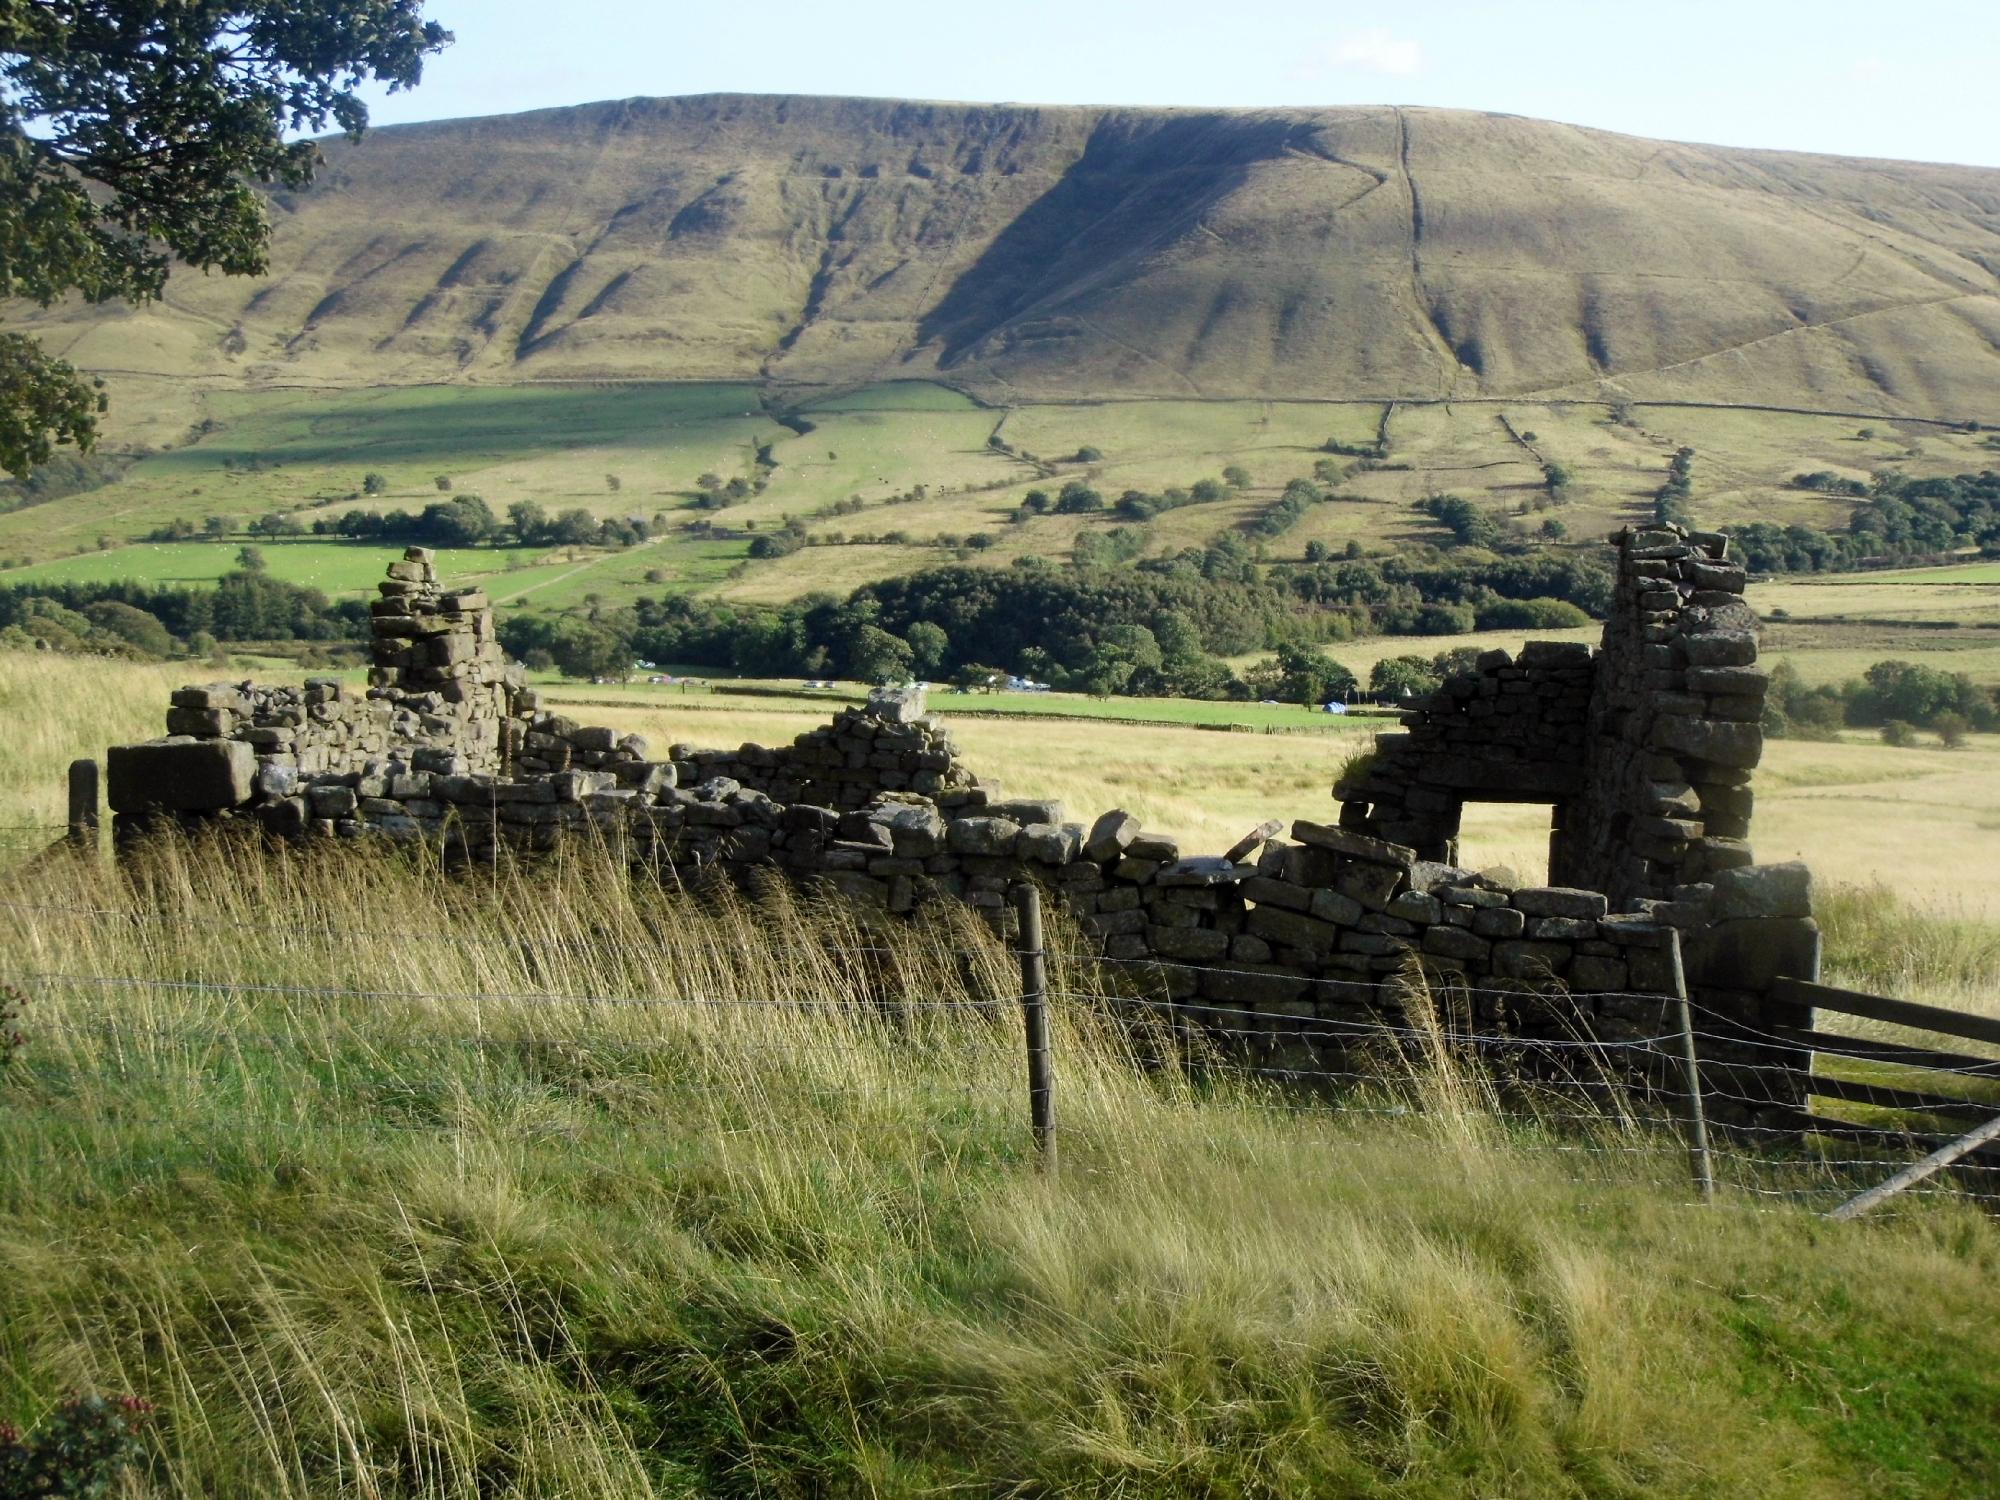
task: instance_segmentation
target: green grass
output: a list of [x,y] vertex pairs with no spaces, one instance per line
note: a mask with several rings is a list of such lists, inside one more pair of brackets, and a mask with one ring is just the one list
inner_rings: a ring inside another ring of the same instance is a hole
[[1877,583],[1944,584],[1967,585],[2000,585],[2000,559],[1930,568],[1921,568],[1868,574],[1866,580]]
[[[81,583],[128,579],[151,585],[212,586],[224,573],[237,569],[239,552],[248,544],[263,554],[269,575],[287,582],[319,588],[331,596],[372,595],[389,562],[401,557],[403,546],[373,542],[280,539],[216,542],[146,543],[0,572],[0,584]],[[439,567],[455,586],[467,586],[506,575],[509,561],[529,566],[547,552],[544,548],[442,549],[438,557]]]
[[[155,1399],[148,1485],[177,1495],[1040,1496],[1977,1496],[2000,1484],[2000,1339],[1989,1316],[2000,1238],[1983,1218],[1941,1202],[1842,1227],[1787,1207],[1692,1206],[1675,1144],[1626,1136],[1602,1154],[1557,1152],[1535,1127],[1496,1121],[1450,1079],[1420,1080],[1405,1117],[1288,1108],[1251,1087],[1144,1072],[1077,999],[1057,1011],[1062,1172],[1038,1177],[1022,1116],[1017,1032],[1010,962],[970,924],[860,931],[833,908],[688,901],[578,861],[526,878],[454,880],[390,855],[246,861],[229,849],[166,849],[127,883],[62,864],[0,889],[14,971],[207,981],[176,989],[29,978],[28,1046],[0,1087],[0,1416],[31,1422],[73,1384]],[[853,1003],[868,986],[915,1007],[893,1026]],[[403,931],[421,910],[424,937],[357,944],[353,931]],[[837,957],[855,945],[879,950],[865,974]],[[561,998],[622,995],[668,1003],[628,1007]],[[1089,988],[1057,957],[1061,989]]]

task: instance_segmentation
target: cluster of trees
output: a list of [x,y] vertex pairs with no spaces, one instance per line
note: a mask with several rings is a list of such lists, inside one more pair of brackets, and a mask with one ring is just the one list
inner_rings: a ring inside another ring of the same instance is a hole
[[1655,497],[1655,521],[1663,525],[1675,525],[1694,530],[1698,527],[1690,506],[1692,465],[1695,454],[1693,447],[1681,446],[1670,461],[1668,478]]
[[1863,676],[1835,684],[1807,686],[1789,662],[1780,662],[1772,671],[1766,702],[1764,724],[1767,733],[1781,737],[1825,740],[1844,727],[1879,728],[1892,744],[1907,740],[1898,730],[1928,729],[1940,734],[1947,744],[1955,744],[1967,731],[2000,731],[2000,699],[1994,690],[1974,683],[1968,675],[1899,660],[1884,660],[1869,667]]
[[1310,480],[1301,478],[1290,481],[1279,499],[1257,516],[1247,528],[1250,535],[1262,538],[1277,537],[1298,523],[1311,507],[1328,498],[1320,488]]
[[578,506],[551,515],[534,500],[510,503],[502,520],[480,496],[469,493],[433,503],[414,515],[400,509],[386,512],[351,510],[338,517],[316,519],[311,527],[313,534],[441,547],[514,544],[529,546],[587,545],[625,548],[646,540],[653,532],[648,522],[641,517],[601,518]]
[[[332,642],[367,638],[369,614],[365,600],[330,602],[323,593],[268,577],[250,555],[245,565],[224,575],[215,588],[158,587],[134,582],[36,583],[0,588],[0,631],[19,631],[7,639],[37,641],[47,648],[167,656],[186,650],[205,655],[216,641],[297,641]],[[95,636],[77,626],[79,618],[100,632]],[[125,644],[115,648],[104,632]]]
[[[1547,554],[1482,559],[1424,555],[1260,567],[1244,538],[1230,533],[1202,548],[1129,566],[1057,567],[1039,559],[1020,559],[1010,568],[941,567],[869,584],[843,599],[815,594],[771,610],[679,596],[560,617],[513,617],[502,625],[502,641],[518,658],[549,662],[583,677],[624,673],[639,659],[774,675],[863,679],[911,675],[942,682],[970,672],[1025,675],[1079,691],[1222,697],[1267,696],[1268,681],[1235,677],[1219,659],[1262,651],[1302,650],[1374,633],[1464,633],[1480,628],[1551,629],[1586,624],[1611,598],[1612,577],[1598,559]],[[1302,676],[1286,667],[1283,697],[1320,702]],[[1111,528],[1094,545],[1117,549],[1122,528]]]
[[1921,560],[1975,547],[1987,552],[2000,552],[2000,472],[1987,470],[1953,477],[1913,480],[1894,472],[1877,475],[1843,531],[1829,532],[1808,526],[1755,523],[1732,531],[1732,547],[1750,569],[1759,572],[1830,572],[1889,562]]
[[1159,492],[1127,489],[1108,507],[1104,495],[1080,477],[1065,482],[1054,496],[1040,487],[1026,492],[1012,519],[1017,525],[1043,514],[1091,514],[1110,509],[1123,520],[1143,523],[1166,511],[1190,505],[1213,503],[1252,483],[1250,474],[1239,466],[1230,466],[1220,478],[1202,478],[1185,487],[1171,486]]
[[133,461],[132,457],[106,455],[98,453],[82,454],[67,451],[51,455],[46,463],[29,471],[23,478],[0,481],[0,513],[22,509],[94,490],[112,482],[121,476]]
[[1869,493],[1869,486],[1863,482],[1837,475],[1828,470],[1794,474],[1791,483],[1794,487],[1842,497],[1865,498]]
[[1456,545],[1498,550],[1510,541],[1498,522],[1486,509],[1457,495],[1443,494],[1430,496],[1417,503],[1416,510],[1436,521],[1450,532]]

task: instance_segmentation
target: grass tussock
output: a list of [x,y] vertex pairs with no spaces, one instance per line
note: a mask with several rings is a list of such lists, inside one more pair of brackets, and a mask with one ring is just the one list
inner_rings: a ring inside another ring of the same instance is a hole
[[0,1080],[0,1418],[31,1422],[71,1387],[138,1394],[159,1404],[139,1493],[176,1496],[1687,1495],[1979,1494],[2000,1482],[1990,1299],[2000,1240],[1970,1211],[1928,1204],[1890,1222],[1832,1228],[1800,1213],[1693,1209],[1674,1144],[1628,1135],[1573,1153],[1495,1117],[1440,1043],[1393,1115],[1294,1109],[1249,1083],[1144,1068],[1088,1001],[1065,1001],[1056,1017],[1063,1172],[1051,1181],[1032,1169],[1011,958],[961,914],[878,931],[841,909],[775,890],[756,902],[628,884],[589,856],[462,880],[398,854],[284,853],[262,859],[226,842],[162,845],[122,876],[63,859],[0,883],[10,976],[28,992],[27,1048]]
[[1824,975],[1830,984],[1985,1014],[2000,1012],[2000,926],[1974,917],[1912,906],[1886,886],[1823,885],[1815,892],[1814,905],[1825,934]]

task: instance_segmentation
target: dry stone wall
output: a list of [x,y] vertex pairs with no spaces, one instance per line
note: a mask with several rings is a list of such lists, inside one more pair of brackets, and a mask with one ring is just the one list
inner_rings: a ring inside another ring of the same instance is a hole
[[[1081,822],[1054,802],[1005,798],[965,766],[918,694],[884,694],[781,748],[671,749],[659,760],[642,739],[553,714],[500,663],[483,598],[440,593],[421,552],[395,567],[377,611],[376,669],[365,695],[318,681],[301,690],[219,686],[176,693],[166,739],[112,750],[112,799],[127,832],[153,818],[254,818],[279,835],[424,839],[468,864],[585,835],[640,872],[696,882],[776,870],[896,914],[935,900],[962,900],[1002,921],[1010,886],[1036,881],[1125,988],[1269,1067],[1306,1072],[1337,1069],[1378,1022],[1403,1020],[1413,987],[1462,998],[1467,1020],[1485,1032],[1614,1040],[1665,1033],[1678,953],[1697,993],[1760,1031],[1800,1023],[1768,999],[1774,977],[1816,973],[1817,941],[1804,867],[1748,864],[1748,783],[1761,678],[1724,541],[1663,528],[1619,537],[1619,594],[1602,650],[1543,644],[1488,656],[1421,705],[1342,788],[1338,823],[1263,824],[1221,855],[1190,852],[1119,810]],[[1465,801],[1501,796],[1549,801],[1555,813],[1551,884],[1507,890],[1454,862],[1458,813]],[[1766,1104],[1739,1109],[1737,1124],[1780,1123],[1796,1114],[1798,1081],[1754,1038],[1704,1058]]]
[[1409,843],[1428,859],[1455,861],[1462,810],[1467,802],[1546,802],[1551,808],[1550,877],[1565,885],[1604,891],[1613,901],[1678,899],[1682,890],[1749,863],[1750,776],[1761,755],[1766,672],[1757,664],[1756,618],[1742,599],[1745,571],[1726,560],[1726,537],[1662,527],[1621,533],[1615,595],[1600,648],[1531,642],[1517,655],[1492,651],[1405,714],[1403,733],[1379,737],[1375,756],[1338,785],[1341,826]]
[[[267,687],[248,682],[185,687],[172,694],[164,738],[109,751],[106,788],[112,810],[127,831],[163,814],[200,816],[253,803],[265,807],[291,799],[291,814],[303,812],[303,790],[320,781],[379,779],[402,773],[498,772],[516,756],[535,702],[519,670],[507,664],[498,644],[488,598],[478,590],[442,591],[430,549],[412,548],[390,567],[371,608],[372,666],[366,692],[356,692],[334,678],[310,679],[301,687]],[[301,831],[306,819],[289,815],[275,820],[289,831]]]

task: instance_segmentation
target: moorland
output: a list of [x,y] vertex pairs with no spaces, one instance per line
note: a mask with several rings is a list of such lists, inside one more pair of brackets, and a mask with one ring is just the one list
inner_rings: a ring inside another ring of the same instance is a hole
[[[65,1388],[143,1395],[146,1492],[177,1495],[1989,1495],[1998,1485],[1991,1217],[1949,1192],[1913,1196],[1869,1223],[1827,1224],[1825,1192],[1770,1195],[1745,1178],[1697,1207],[1677,1137],[1625,1121],[1524,1118],[1441,1054],[1332,1111],[1249,1080],[1152,1067],[1054,931],[1063,1170],[1040,1176],[1021,1119],[1014,959],[971,921],[863,928],[853,910],[798,895],[699,901],[575,858],[465,880],[405,854],[165,843],[121,869],[41,849],[61,820],[66,762],[157,731],[168,690],[191,679],[346,672],[383,562],[422,540],[453,585],[482,587],[551,701],[662,744],[781,743],[850,697],[879,621],[946,675],[1008,637],[970,614],[921,637],[908,600],[1054,599],[1034,643],[1070,692],[934,697],[968,759],[1012,794],[1131,809],[1196,852],[1219,852],[1262,818],[1326,817],[1333,774],[1382,721],[1323,715],[1261,664],[1307,647],[1366,682],[1399,658],[1594,635],[1592,556],[1618,527],[1669,518],[1737,532],[1762,563],[1751,589],[1792,718],[1759,769],[1755,847],[1814,865],[1830,981],[1990,1014],[2000,975],[2000,743],[1949,705],[2000,707],[2000,582],[1993,547],[1999,173],[1682,146],[1455,111],[1104,111],[726,98],[625,103],[393,130],[333,145],[320,187],[276,196],[273,276],[252,285],[178,275],[159,304],[32,319],[51,344],[110,382],[105,447],[0,495],[1,922],[11,956],[0,1026],[0,1417],[39,1422]],[[1508,808],[1467,825],[1468,857],[1533,879],[1547,828]],[[1923,727],[1884,725],[1888,658],[1936,669]]]

